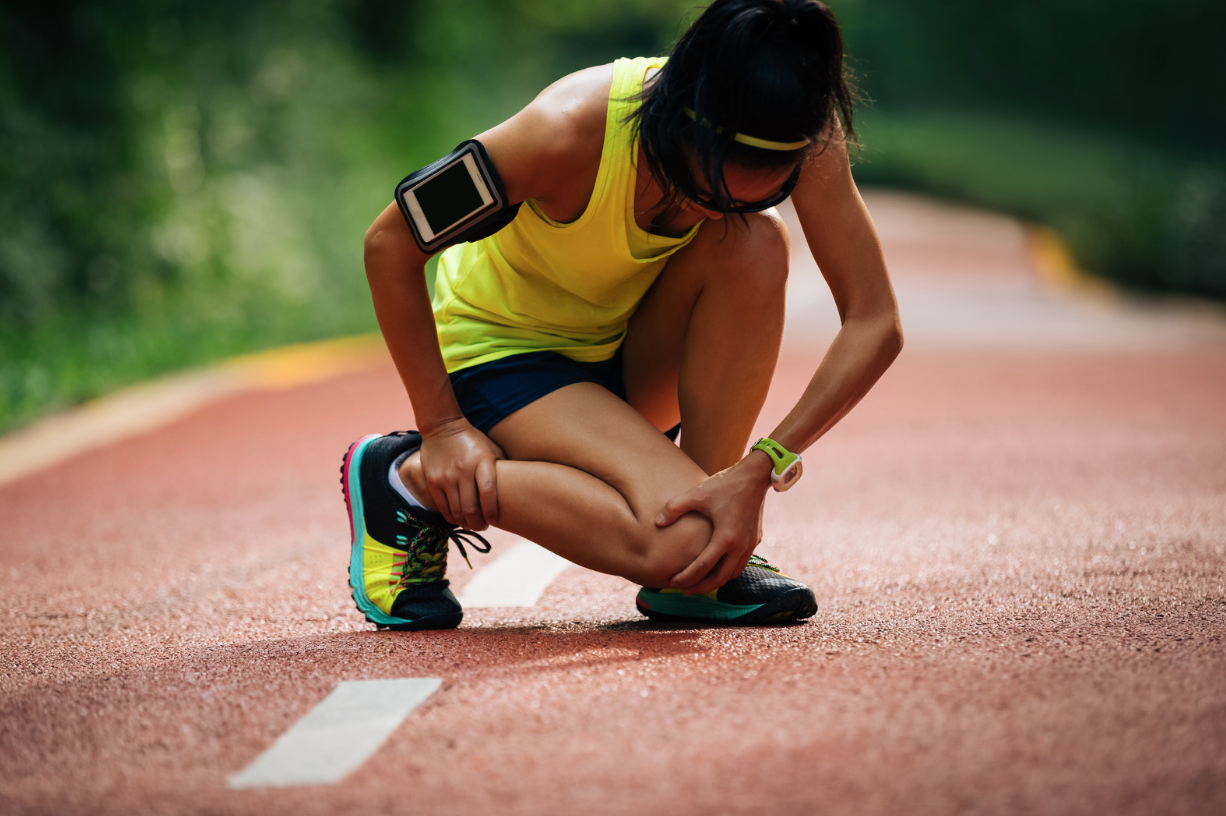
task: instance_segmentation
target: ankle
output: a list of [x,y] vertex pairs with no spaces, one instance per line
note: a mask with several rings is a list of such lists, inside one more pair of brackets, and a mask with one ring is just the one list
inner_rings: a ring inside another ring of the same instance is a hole
[[425,508],[433,512],[437,512],[437,506],[429,490],[420,461],[420,451],[415,451],[407,457],[398,470],[404,488]]

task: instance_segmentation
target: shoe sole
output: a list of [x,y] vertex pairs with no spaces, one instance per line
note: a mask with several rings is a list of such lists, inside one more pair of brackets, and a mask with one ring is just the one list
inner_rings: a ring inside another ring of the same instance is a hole
[[454,614],[427,616],[412,620],[395,617],[383,612],[366,595],[363,576],[363,559],[365,538],[366,534],[361,496],[360,467],[352,467],[353,463],[360,460],[360,455],[372,441],[382,437],[378,434],[371,434],[361,438],[350,447],[343,459],[341,470],[341,483],[351,528],[351,546],[348,579],[352,597],[359,611],[363,613],[367,621],[381,628],[403,631],[456,628],[461,622],[463,617],[462,611]]
[[[763,604],[753,607],[734,607],[699,596],[673,596],[686,599],[676,601],[670,604],[666,601],[664,605],[673,606],[672,612],[647,607],[640,598],[636,598],[636,606],[639,612],[652,620],[666,622],[694,622],[733,625],[767,625],[797,622],[814,616],[817,611],[816,597],[808,587],[796,587]],[[706,613],[701,615],[681,613],[682,605],[692,607],[697,606]],[[749,609],[737,614],[736,609]],[[669,595],[662,595],[658,598],[667,599]]]

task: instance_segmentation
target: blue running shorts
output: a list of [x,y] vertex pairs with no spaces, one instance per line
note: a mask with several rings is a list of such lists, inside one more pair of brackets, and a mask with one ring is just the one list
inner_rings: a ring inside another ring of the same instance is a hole
[[[527,352],[458,370],[449,375],[456,398],[463,414],[474,427],[487,434],[501,421],[519,409],[562,387],[579,382],[590,382],[602,386],[621,399],[627,399],[622,370],[622,353],[620,349],[608,360],[591,363],[577,362],[555,352]],[[666,432],[670,439],[676,440],[680,426]]]

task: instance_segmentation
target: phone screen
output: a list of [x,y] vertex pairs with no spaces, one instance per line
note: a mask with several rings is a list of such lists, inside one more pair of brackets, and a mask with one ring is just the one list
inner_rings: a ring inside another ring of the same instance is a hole
[[486,202],[477,187],[466,162],[459,160],[415,188],[413,193],[433,234],[440,235],[466,219],[485,206]]

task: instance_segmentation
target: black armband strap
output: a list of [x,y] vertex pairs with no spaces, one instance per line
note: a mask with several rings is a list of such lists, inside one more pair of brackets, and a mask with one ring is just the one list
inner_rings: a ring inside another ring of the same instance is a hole
[[520,203],[511,206],[498,173],[481,143],[475,140],[467,140],[445,157],[409,175],[396,186],[395,199],[410,228],[416,243],[423,253],[432,254],[454,244],[477,240],[493,234],[511,222],[519,211]]

